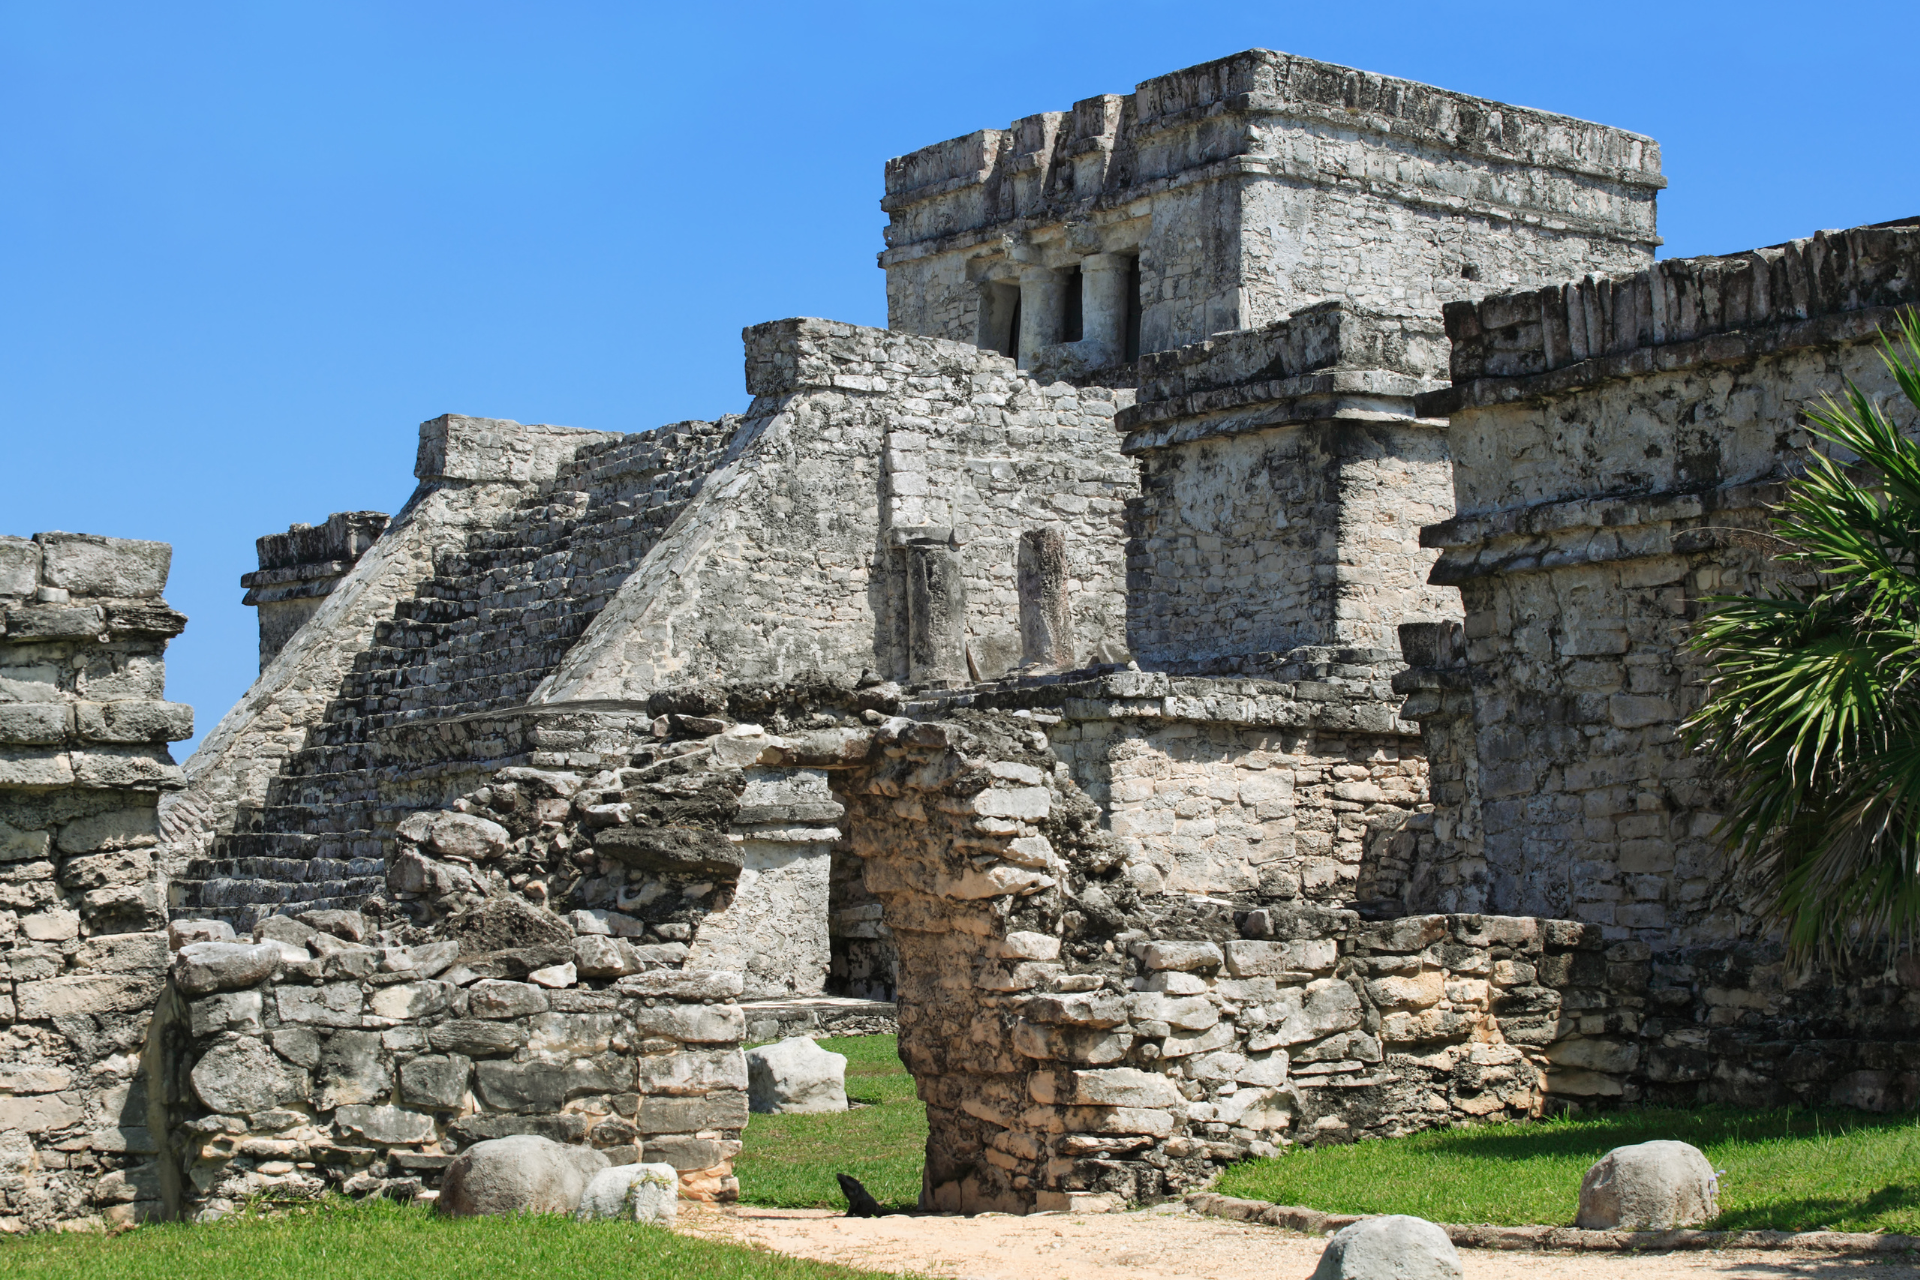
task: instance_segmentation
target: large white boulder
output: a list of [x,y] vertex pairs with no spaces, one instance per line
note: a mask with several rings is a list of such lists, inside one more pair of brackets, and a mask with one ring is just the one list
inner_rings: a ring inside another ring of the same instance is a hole
[[793,1037],[746,1052],[750,1110],[763,1113],[820,1113],[844,1111],[848,1108],[844,1084],[846,1056],[824,1050],[808,1037]]
[[1709,1160],[1696,1147],[1680,1141],[1660,1140],[1615,1148],[1588,1170],[1580,1187],[1577,1227],[1589,1229],[1662,1230],[1707,1222],[1718,1216],[1717,1178]]
[[614,1219],[654,1223],[671,1226],[676,1218],[679,1183],[675,1166],[665,1163],[637,1163],[607,1168],[595,1174],[582,1195],[577,1220]]
[[462,1216],[526,1213],[576,1213],[591,1179],[610,1164],[606,1155],[594,1149],[564,1144],[535,1135],[519,1135],[479,1142],[460,1153],[446,1169],[439,1203],[442,1212]]
[[1330,1240],[1310,1280],[1463,1280],[1464,1273],[1453,1244],[1442,1228],[1425,1220],[1404,1214],[1363,1219],[1340,1230]]

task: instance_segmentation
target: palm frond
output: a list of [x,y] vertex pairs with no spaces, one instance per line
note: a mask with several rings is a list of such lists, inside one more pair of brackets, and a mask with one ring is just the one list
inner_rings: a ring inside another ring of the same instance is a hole
[[[1714,597],[1688,642],[1715,665],[1707,700],[1684,727],[1691,740],[1718,763],[1732,790],[1720,833],[1783,929],[1791,952],[1800,959],[1920,937],[1920,448],[1879,404],[1849,382],[1845,393],[1806,415],[1817,442],[1773,517],[1774,532],[1785,544],[1777,559],[1811,573],[1812,584],[1749,597]],[[1882,358],[1905,399],[1920,413],[1920,318],[1910,312],[1898,322],[1898,337],[1883,335]]]

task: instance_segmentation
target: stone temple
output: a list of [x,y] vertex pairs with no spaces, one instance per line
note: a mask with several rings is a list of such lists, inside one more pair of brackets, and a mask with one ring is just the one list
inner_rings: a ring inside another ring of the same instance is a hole
[[1920,967],[1907,955],[1860,972],[1790,971],[1715,839],[1722,785],[1677,738],[1705,675],[1681,643],[1705,596],[1780,579],[1759,531],[1805,433],[1802,409],[1850,379],[1885,394],[1875,334],[1920,295],[1920,220],[1830,233],[1725,257],[1654,262],[1660,149],[1645,136],[1258,49],[917,151],[885,166],[887,330],[792,318],[745,330],[746,412],[632,435],[446,414],[420,426],[416,492],[399,513],[342,513],[262,538],[246,601],[260,609],[260,677],[182,768],[168,754],[192,713],[164,699],[166,545],[53,532],[0,544],[0,1229],[217,1216],[246,1197],[417,1192],[468,1142],[526,1132],[675,1164],[688,1197],[727,1199],[747,1110],[742,1043],[800,1029],[895,1030],[931,1119],[922,1200],[928,1210],[1095,1210],[1182,1193],[1237,1158],[1442,1125],[1636,1101],[1912,1108],[1920,1098]]

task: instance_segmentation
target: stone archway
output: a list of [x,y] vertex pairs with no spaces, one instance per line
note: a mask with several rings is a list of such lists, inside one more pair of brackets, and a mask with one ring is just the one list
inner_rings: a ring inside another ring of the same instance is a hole
[[[1570,923],[1435,915],[1375,923],[1329,907],[1172,894],[1143,897],[1121,851],[1030,715],[951,708],[937,721],[885,714],[841,690],[776,706],[734,694],[624,730],[592,774],[549,767],[503,768],[449,809],[416,813],[395,827],[385,898],[352,919],[275,917],[262,934],[283,949],[269,974],[175,973],[182,1000],[168,1031],[169,1131],[205,1135],[176,1152],[190,1209],[261,1191],[384,1187],[471,1141],[525,1131],[674,1162],[690,1196],[726,1198],[746,1115],[742,970],[716,966],[700,935],[736,902],[744,859],[733,825],[778,826],[779,814],[742,809],[750,777],[824,777],[900,954],[899,1049],[929,1110],[922,1207],[955,1212],[1101,1209],[1182,1192],[1224,1163],[1288,1144],[1397,1133],[1459,1119],[1537,1114],[1562,988],[1581,980],[1599,933]],[[332,1171],[277,1175],[267,1151],[348,1160]]]

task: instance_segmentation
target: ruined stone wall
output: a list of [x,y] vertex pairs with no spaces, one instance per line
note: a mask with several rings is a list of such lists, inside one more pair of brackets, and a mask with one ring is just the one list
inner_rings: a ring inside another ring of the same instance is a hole
[[0,1152],[0,1232],[135,1222],[153,1214],[160,1196],[142,1072],[150,1015],[165,976],[167,944],[157,800],[184,782],[166,743],[192,736],[192,710],[164,699],[164,649],[187,621],[162,600],[172,553],[165,543],[43,532],[31,539],[0,537]]
[[922,149],[888,162],[886,180],[889,323],[894,329],[987,344],[995,288],[1017,290],[1028,313],[1066,270],[1104,266],[1098,254],[1138,259],[1140,351],[1154,352],[1271,321],[1333,297],[1402,314],[1430,314],[1445,302],[1590,271],[1627,272],[1649,264],[1654,244],[1654,196],[1661,185],[1658,145],[1636,134],[1265,50],[1253,50],[1144,82],[1130,96],[1106,95]]
[[[1149,860],[1110,833],[1049,738],[1046,712],[953,707],[940,723],[893,715],[898,689],[746,689],[654,696],[658,717],[574,721],[575,752],[550,751],[400,825],[382,892],[357,916],[323,912],[262,920],[258,936],[311,949],[231,990],[170,1007],[166,1104],[177,1109],[182,1196],[204,1209],[244,1192],[404,1191],[477,1137],[527,1130],[608,1146],[640,1141],[648,1157],[685,1147],[716,1158],[696,1171],[698,1185],[724,1194],[735,1135],[731,1040],[651,1028],[668,996],[698,989],[724,1004],[753,976],[722,955],[747,897],[752,830],[833,821],[845,830],[898,956],[900,1049],[930,1107],[926,1208],[1098,1208],[1196,1185],[1219,1164],[1293,1141],[1337,1141],[1480,1116],[1538,1114],[1561,995],[1535,975],[1535,960],[1600,945],[1591,928],[1460,917],[1368,925],[1355,914],[1242,891],[1221,898],[1157,892]],[[733,1018],[735,1011],[701,1005],[668,1018]]]
[[1894,391],[1874,344],[1896,307],[1920,297],[1920,230],[1892,228],[1846,231],[1734,257],[1673,261],[1626,280],[1600,280],[1449,309],[1455,388],[1423,400],[1423,412],[1449,413],[1459,515],[1422,533],[1440,554],[1433,580],[1459,586],[1467,612],[1461,635],[1415,634],[1405,714],[1422,722],[1435,772],[1436,837],[1416,874],[1415,906],[1559,915],[1598,925],[1626,962],[1649,965],[1646,1010],[1616,1024],[1609,1069],[1669,1096],[1760,1103],[1827,1100],[1909,1106],[1915,1097],[1920,1000],[1907,969],[1879,967],[1858,975],[1783,970],[1775,926],[1755,909],[1716,835],[1723,789],[1677,730],[1702,699],[1710,669],[1682,646],[1708,595],[1775,589],[1789,576],[1770,554],[1766,509],[1809,438],[1803,412],[1854,381],[1871,396]]
[[1128,672],[1016,683],[903,706],[916,715],[946,704],[1008,709],[1042,727],[1074,782],[1099,808],[1099,821],[1126,857],[1134,887],[1144,894],[1251,894],[1278,901],[1306,900],[1329,905],[1395,899],[1412,861],[1413,840],[1431,823],[1417,727],[1400,719],[1390,681],[1400,665],[1382,652],[1308,649],[1237,660],[1245,674],[1228,677],[1172,676],[1163,672]]
[[1452,512],[1446,446],[1440,423],[1413,415],[1414,394],[1438,387],[1445,360],[1439,332],[1425,322],[1394,319],[1335,302],[1278,323],[1143,359],[1139,403],[1120,414],[1128,453],[1142,462],[1142,492],[1130,520],[1129,637],[1132,650],[1151,665],[1315,645],[1391,648],[1397,623],[1409,616],[1445,617],[1458,610],[1453,591],[1424,581],[1434,555],[1418,546],[1418,527]]
[[310,914],[322,930],[282,916],[264,924],[259,944],[219,943],[219,929],[200,930],[216,944],[186,947],[175,960],[165,996],[153,1087],[167,1118],[164,1163],[176,1189],[172,1213],[204,1222],[225,1215],[247,1199],[306,1200],[326,1191],[406,1197],[437,1188],[440,1174],[460,1148],[485,1139],[528,1133],[602,1149],[615,1164],[645,1158],[677,1167],[683,1195],[709,1200],[738,1194],[730,1167],[747,1114],[739,974],[665,968],[657,961],[630,961],[626,978],[604,962],[613,946],[597,936],[477,954],[457,940],[403,944],[407,930],[381,929],[356,912]]

